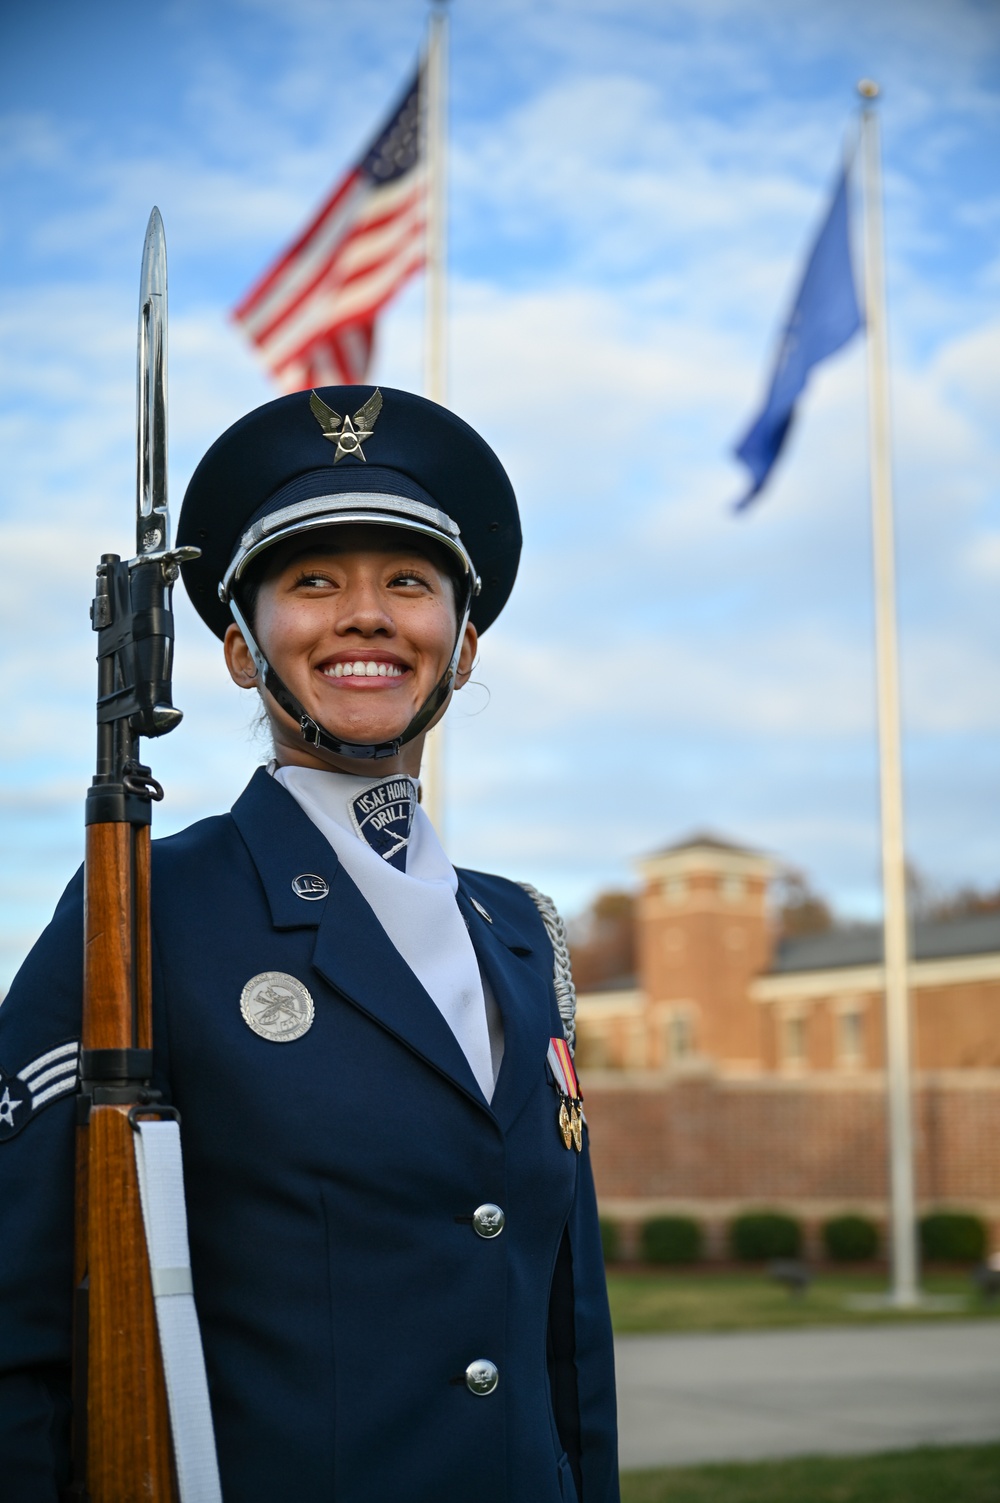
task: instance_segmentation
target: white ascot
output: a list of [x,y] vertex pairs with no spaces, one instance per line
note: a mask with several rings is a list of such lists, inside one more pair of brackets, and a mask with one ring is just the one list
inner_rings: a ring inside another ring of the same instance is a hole
[[444,852],[430,819],[419,806],[415,808],[402,871],[370,845],[359,827],[354,807],[358,796],[391,780],[394,786],[407,779],[361,778],[348,774],[296,766],[277,767],[272,763],[270,769],[332,846],[339,860],[374,912],[391,942],[430,996],[454,1034],[487,1101],[491,1100],[503,1049],[502,1021],[495,1001],[484,983],[467,927],[456,901],[458,878]]

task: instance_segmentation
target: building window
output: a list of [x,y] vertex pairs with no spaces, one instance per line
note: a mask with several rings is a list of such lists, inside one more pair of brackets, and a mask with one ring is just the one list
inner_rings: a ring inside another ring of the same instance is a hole
[[842,1066],[849,1067],[861,1065],[864,1060],[864,1033],[863,1014],[859,1006],[850,1006],[841,1010],[838,1017],[838,1058]]
[[585,1023],[581,1028],[581,1019],[578,1011],[577,1018],[577,1045],[575,1063],[579,1069],[589,1071],[609,1068],[608,1034],[604,1029]]
[[782,1021],[782,1062],[787,1069],[802,1069],[807,1061],[807,1040],[806,1019],[803,1015],[794,1013],[785,1015]]
[[675,1012],[668,1018],[667,1029],[668,1057],[670,1064],[676,1065],[690,1060],[694,1052],[692,1020],[688,1014],[683,1012]]
[[681,903],[685,898],[687,887],[686,878],[682,875],[675,875],[667,878],[663,885],[664,894],[668,901],[675,904]]
[[746,893],[746,884],[744,878],[738,875],[732,874],[722,877],[721,888],[722,896],[726,901],[735,903],[743,900]]

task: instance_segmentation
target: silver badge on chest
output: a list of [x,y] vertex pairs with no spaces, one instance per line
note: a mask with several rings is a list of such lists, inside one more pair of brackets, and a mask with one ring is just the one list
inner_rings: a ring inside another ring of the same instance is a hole
[[296,978],[286,973],[276,972],[265,972],[252,977],[243,988],[240,1001],[241,1013],[251,1030],[266,1040],[278,1043],[289,1042],[299,1038],[307,1032],[314,1020],[314,1003],[308,989]]

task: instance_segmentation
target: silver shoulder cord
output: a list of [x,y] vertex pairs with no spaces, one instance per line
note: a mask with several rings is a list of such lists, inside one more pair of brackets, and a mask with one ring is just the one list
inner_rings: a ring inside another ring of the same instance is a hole
[[536,905],[553,949],[553,982],[559,1013],[562,1021],[564,1034],[572,1055],[575,1051],[575,1019],[577,1000],[572,976],[566,926],[551,898],[541,893],[528,882],[518,883]]

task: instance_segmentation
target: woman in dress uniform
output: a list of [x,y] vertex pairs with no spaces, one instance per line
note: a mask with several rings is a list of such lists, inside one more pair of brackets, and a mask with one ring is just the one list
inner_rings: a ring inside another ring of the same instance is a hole
[[[177,542],[202,549],[184,580],[201,617],[221,639],[233,681],[262,698],[274,750],[231,811],[153,844],[155,1084],[181,1112],[194,1289],[206,1358],[223,1491],[228,1503],[366,1503],[391,1497],[431,1503],[472,1496],[482,1503],[614,1503],[618,1496],[611,1338],[585,1125],[572,1102],[572,996],[558,918],[538,893],[501,878],[452,868],[417,800],[422,740],[470,674],[479,635],[494,621],[512,588],[521,543],[515,499],[498,459],[475,432],[447,410],[402,391],[331,387],[270,402],[228,429],[199,464],[184,501]],[[6,1333],[0,1352],[0,1477],[5,1498],[52,1503],[66,1478],[72,1222],[73,1082],[56,1073],[54,1090],[37,1092],[20,1122],[0,1098],[0,1192],[9,1211],[0,1256],[0,1297]],[[37,1061],[70,1057],[80,1028],[82,882],[78,873],[0,1011],[0,1084],[39,1078]]]

